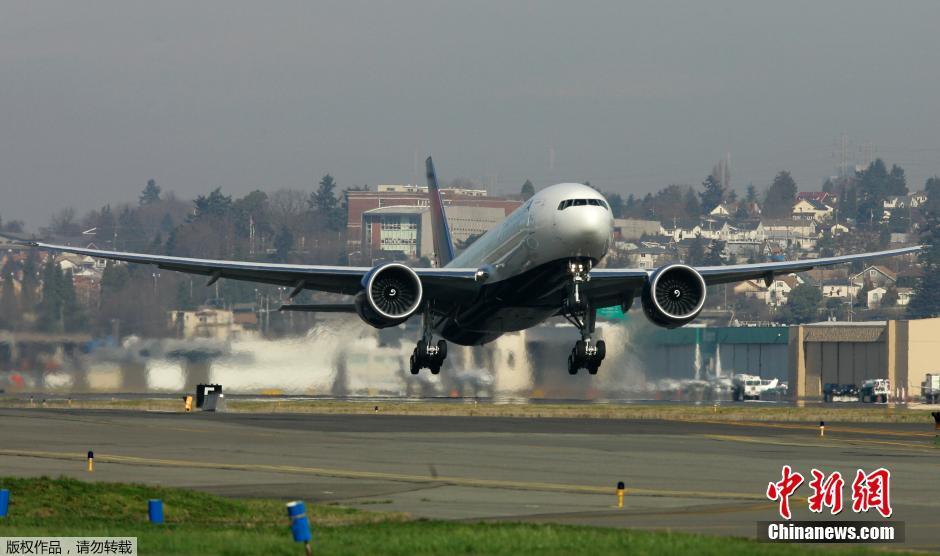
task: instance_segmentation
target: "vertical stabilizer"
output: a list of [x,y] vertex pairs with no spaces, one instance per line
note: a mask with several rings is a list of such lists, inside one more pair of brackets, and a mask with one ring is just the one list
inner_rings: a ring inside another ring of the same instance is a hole
[[439,267],[444,267],[455,257],[454,248],[437,180],[432,158],[428,157],[426,161],[426,173],[430,206],[430,211],[434,249]]

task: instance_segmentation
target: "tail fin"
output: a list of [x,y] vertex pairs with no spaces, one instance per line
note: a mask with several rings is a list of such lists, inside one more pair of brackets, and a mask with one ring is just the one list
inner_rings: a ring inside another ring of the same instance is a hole
[[426,161],[426,173],[430,205],[433,242],[439,268],[444,267],[455,257],[454,247],[439,189],[432,158],[428,157]]

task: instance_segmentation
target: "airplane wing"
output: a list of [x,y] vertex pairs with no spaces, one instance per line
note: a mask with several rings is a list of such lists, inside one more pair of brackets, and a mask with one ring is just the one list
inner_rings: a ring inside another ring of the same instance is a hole
[[[303,289],[341,294],[354,295],[361,289],[360,281],[370,271],[372,267],[359,267],[281,264],[258,262],[203,259],[111,251],[55,245],[32,241],[31,246],[40,248],[138,264],[151,264],[163,269],[208,276],[210,285],[220,278],[248,281],[295,288],[298,293]],[[464,293],[471,294],[476,292],[478,285],[474,278],[477,269],[443,268],[414,268],[415,272],[421,277],[425,290],[430,298],[443,296],[444,299],[452,299]]]
[[[703,277],[707,285],[715,285],[762,278],[768,285],[775,275],[803,272],[814,268],[876,258],[894,256],[919,252],[924,246],[915,246],[882,251],[813,259],[733,265],[694,267]],[[652,270],[640,269],[597,268],[590,271],[591,280],[587,283],[587,293],[595,306],[601,307],[619,304],[625,292],[640,290]]]

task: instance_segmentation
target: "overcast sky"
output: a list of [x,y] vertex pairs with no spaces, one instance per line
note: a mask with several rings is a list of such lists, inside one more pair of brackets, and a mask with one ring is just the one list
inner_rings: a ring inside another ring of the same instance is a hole
[[42,2],[9,0],[0,3],[0,216],[28,220],[33,231],[57,209],[71,204],[82,212],[110,201],[134,201],[148,178],[188,198],[217,186],[237,196],[256,188],[311,188],[323,173],[333,173],[340,186],[415,181],[415,162],[432,152],[443,181],[462,176],[516,191],[527,176],[539,185],[586,178],[607,191],[642,193],[673,183],[699,184],[715,163],[730,149],[733,185],[742,191],[748,182],[764,187],[779,169],[791,170],[802,189],[816,189],[838,164],[835,145],[842,131],[850,137],[849,158],[861,158],[861,145],[870,140],[877,155],[904,166],[914,189],[940,170],[940,44],[937,40],[940,1],[649,2],[642,4],[613,0],[591,2],[281,1]]

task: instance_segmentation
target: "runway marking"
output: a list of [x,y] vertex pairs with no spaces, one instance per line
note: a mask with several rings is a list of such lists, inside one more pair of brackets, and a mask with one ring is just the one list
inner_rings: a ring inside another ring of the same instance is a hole
[[846,447],[835,443],[839,443],[851,445],[881,445],[896,446],[908,449],[914,449],[932,451],[936,450],[933,447],[922,444],[872,440],[832,439],[828,439],[823,442],[797,442],[746,436],[724,435],[706,434],[702,437],[718,440],[786,446],[801,447],[840,448]]
[[[575,485],[570,484],[438,476],[433,477],[395,473],[265,464],[242,464],[222,462],[207,462],[149,458],[98,453],[94,454],[96,462],[132,465],[190,468],[301,474],[352,479],[366,479],[416,483],[503,489],[614,495],[614,489],[609,486]],[[763,494],[722,492],[667,490],[640,488],[626,488],[627,495],[656,497],[740,500],[767,500]],[[85,461],[86,453],[0,449],[0,455],[52,459]]]
[[[702,419],[678,419],[679,421],[695,423],[752,427],[775,428],[795,430],[819,431],[819,426],[813,425],[792,423],[776,423],[745,421],[729,421]],[[838,432],[856,434],[867,434],[887,436],[895,436],[908,437],[912,436],[931,437],[935,434],[931,432],[903,431],[896,431],[880,429],[867,429],[833,426],[826,425],[826,432]]]

